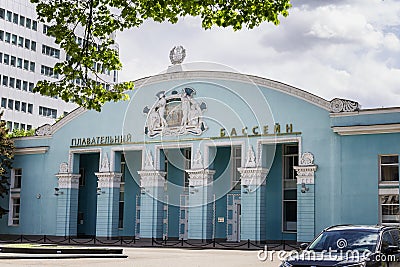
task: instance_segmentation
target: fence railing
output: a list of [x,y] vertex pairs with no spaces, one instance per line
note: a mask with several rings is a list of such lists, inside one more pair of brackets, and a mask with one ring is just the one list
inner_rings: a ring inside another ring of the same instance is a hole
[[134,236],[130,237],[114,237],[110,238],[93,236],[91,237],[76,237],[68,236],[64,237],[43,235],[39,236],[20,235],[16,236],[4,235],[0,237],[0,247],[2,243],[28,243],[54,245],[74,245],[97,246],[111,246],[134,247],[157,247],[180,248],[214,249],[228,249],[251,250],[255,250],[264,249],[266,245],[270,249],[275,249],[290,250],[300,248],[297,244],[292,241],[287,241],[283,240],[279,241],[255,241],[247,240],[239,242],[227,242],[214,239],[210,240],[163,240],[154,238],[146,239],[138,239]]

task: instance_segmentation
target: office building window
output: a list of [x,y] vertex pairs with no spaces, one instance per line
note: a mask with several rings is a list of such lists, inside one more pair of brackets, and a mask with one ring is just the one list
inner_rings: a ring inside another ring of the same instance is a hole
[[34,83],[29,83],[29,86],[28,90],[29,92],[33,92],[34,87]]
[[297,230],[297,183],[296,172],[293,167],[298,165],[298,144],[295,145],[283,145],[283,199],[282,197],[283,205],[283,210],[282,214],[283,220],[283,231],[294,232]]
[[32,72],[35,72],[35,62],[30,62],[30,69],[28,69]]
[[0,41],[4,41],[4,31],[0,30]]
[[18,45],[19,47],[23,47],[24,43],[24,38],[20,36],[18,38]]
[[25,17],[24,16],[20,16],[19,22],[20,26],[24,26],[25,24]]
[[11,77],[10,76],[9,83],[9,87],[14,88],[15,86],[15,78]]
[[32,51],[36,51],[36,42],[35,41],[31,41],[31,49]]
[[18,24],[18,18],[19,18],[18,14],[14,13],[13,16],[13,23]]
[[29,61],[28,60],[24,60],[24,69],[27,70],[29,69]]
[[0,9],[0,17],[1,19],[5,19],[5,9],[1,8]]
[[20,111],[21,105],[20,101],[17,101],[16,99],[15,104],[15,110]]
[[17,45],[17,35],[13,34],[12,35],[11,42],[13,45]]
[[7,106],[7,98],[2,98],[1,101],[1,106],[2,108],[6,108]]
[[12,21],[12,12],[11,11],[7,11],[6,16],[6,20],[10,22]]
[[47,107],[39,106],[39,115],[47,117],[54,118],[54,119],[57,118],[57,111],[56,109],[52,109]]
[[16,79],[16,84],[15,85],[16,89],[21,90],[21,80],[20,79]]
[[380,169],[380,181],[385,182],[399,182],[399,156],[397,155],[382,155],[379,157]]
[[25,23],[26,28],[29,28],[30,30],[31,26],[31,20],[32,19],[26,18],[26,25]]
[[32,23],[32,30],[37,31],[37,25],[38,25],[36,20],[33,20]]
[[21,105],[21,110],[22,112],[26,112],[26,110],[27,104],[24,102],[22,102]]
[[28,91],[28,82],[27,81],[23,81],[23,85],[22,89],[25,91]]
[[12,42],[11,41],[11,33],[6,32],[5,34],[5,38],[4,41],[8,43]]
[[4,64],[9,65],[10,61],[10,58],[8,54],[4,54],[3,61]]
[[2,84],[4,86],[8,86],[8,76],[3,75]]
[[33,112],[33,104],[28,104],[28,113],[32,114]]
[[30,49],[30,40],[29,39],[25,39],[25,47],[26,49]]
[[10,63],[11,66],[16,67],[16,57],[15,56],[11,56]]
[[18,58],[17,61],[17,68],[18,68],[22,69],[23,63],[23,59],[22,58]]

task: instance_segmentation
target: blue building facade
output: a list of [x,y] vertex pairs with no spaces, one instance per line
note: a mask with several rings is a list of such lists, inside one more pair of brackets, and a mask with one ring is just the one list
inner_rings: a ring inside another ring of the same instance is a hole
[[235,242],[242,240],[277,240],[310,241],[321,229],[334,224],[399,224],[399,190],[400,108],[361,109],[357,102],[342,99],[326,100],[296,88],[267,79],[235,73],[216,71],[175,71],[135,81],[136,89],[130,93],[130,100],[106,104],[101,112],[89,111],[78,108],[53,125],[44,125],[37,130],[35,136],[15,139],[16,155],[10,179],[10,195],[1,203],[9,208],[9,214],[0,220],[0,234],[14,234],[105,237],[132,236],[147,238],[198,240],[220,239]]

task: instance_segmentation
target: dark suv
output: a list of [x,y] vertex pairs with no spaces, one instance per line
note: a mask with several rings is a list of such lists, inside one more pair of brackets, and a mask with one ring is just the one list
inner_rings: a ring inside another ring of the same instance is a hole
[[290,267],[305,266],[309,267],[326,266],[349,266],[354,267],[377,266],[400,266],[399,237],[399,228],[391,226],[366,226],[344,225],[340,225],[327,228],[324,230],[309,244],[301,244],[302,251],[298,253],[291,253],[282,263],[280,267]]

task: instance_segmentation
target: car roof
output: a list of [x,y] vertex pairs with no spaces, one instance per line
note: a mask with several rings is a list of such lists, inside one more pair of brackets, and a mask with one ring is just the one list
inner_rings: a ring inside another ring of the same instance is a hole
[[364,231],[379,232],[383,230],[390,229],[398,229],[398,227],[394,226],[374,225],[352,225],[348,224],[350,225],[337,225],[326,228],[324,231],[332,231],[349,230]]

